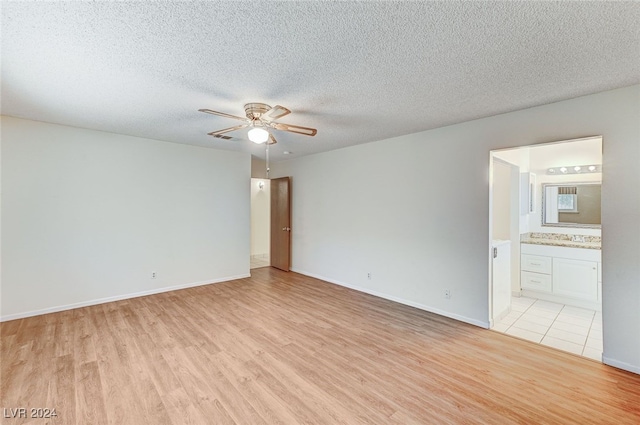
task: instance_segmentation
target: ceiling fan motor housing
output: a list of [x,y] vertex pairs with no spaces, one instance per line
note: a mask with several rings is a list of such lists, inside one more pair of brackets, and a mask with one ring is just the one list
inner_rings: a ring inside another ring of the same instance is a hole
[[247,118],[253,121],[260,120],[261,116],[271,109],[271,106],[263,103],[247,103],[244,107]]

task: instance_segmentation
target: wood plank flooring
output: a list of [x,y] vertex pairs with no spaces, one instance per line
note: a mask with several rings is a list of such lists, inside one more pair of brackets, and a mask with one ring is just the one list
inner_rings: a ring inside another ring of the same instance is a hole
[[296,274],[265,268],[253,270],[250,278],[1,323],[1,390],[0,409],[3,417],[16,408],[56,408],[56,419],[2,418],[2,424],[300,424],[640,424],[640,376],[575,356]]

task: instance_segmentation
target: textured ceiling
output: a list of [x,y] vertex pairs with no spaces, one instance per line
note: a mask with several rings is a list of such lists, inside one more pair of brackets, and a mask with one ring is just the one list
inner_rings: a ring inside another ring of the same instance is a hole
[[281,104],[294,112],[280,121],[319,129],[315,138],[274,131],[279,142],[271,151],[273,161],[283,158],[282,151],[293,151],[293,157],[392,137],[620,87],[640,83],[640,2],[139,2],[2,2],[2,114],[180,143],[249,152],[264,158],[264,148],[251,144],[242,130],[232,134],[241,140],[218,140],[205,133],[235,125],[239,122],[198,112],[202,107],[242,116],[244,102]]

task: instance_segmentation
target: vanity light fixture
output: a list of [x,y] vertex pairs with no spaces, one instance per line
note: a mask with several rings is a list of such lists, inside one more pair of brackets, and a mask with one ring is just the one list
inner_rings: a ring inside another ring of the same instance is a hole
[[601,165],[596,164],[594,165],[582,165],[566,167],[556,167],[548,168],[546,174],[549,175],[572,174],[576,174],[601,173]]

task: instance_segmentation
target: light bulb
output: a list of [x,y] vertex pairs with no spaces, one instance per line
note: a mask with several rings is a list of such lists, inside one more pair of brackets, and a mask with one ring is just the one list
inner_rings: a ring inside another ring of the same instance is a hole
[[567,172],[567,168],[566,167],[562,167],[561,169],[560,167],[560,171],[563,173],[566,173]]
[[596,170],[596,166],[593,165],[588,167],[589,171],[594,172]]
[[551,169],[548,169],[548,172],[551,174],[555,173],[555,170],[553,168],[549,168]]
[[578,172],[581,170],[581,167],[579,166],[575,166],[574,169],[577,173]]
[[261,128],[252,128],[252,129],[248,131],[248,136],[249,140],[257,144],[261,144],[266,142],[267,141],[269,137],[269,132]]

